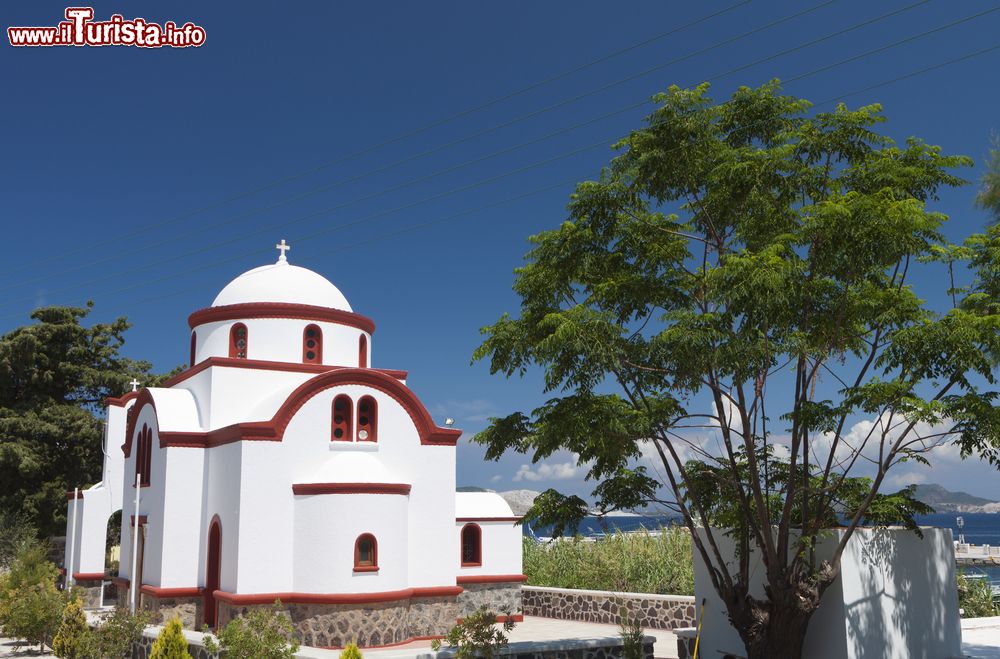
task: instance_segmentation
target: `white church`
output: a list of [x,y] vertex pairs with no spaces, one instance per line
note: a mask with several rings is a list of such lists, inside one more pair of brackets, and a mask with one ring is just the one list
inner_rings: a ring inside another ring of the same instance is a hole
[[105,573],[105,535],[109,515],[122,509],[118,602],[144,607],[161,620],[179,615],[187,628],[217,627],[250,608],[282,603],[305,646],[340,647],[354,639],[364,648],[444,635],[462,617],[482,604],[520,615],[522,572],[521,531],[507,502],[493,493],[456,493],[456,444],[462,431],[437,425],[408,384],[406,371],[372,367],[374,322],[353,310],[341,291],[320,274],[288,263],[282,240],[278,262],[245,272],[224,287],[209,307],[190,314],[190,367],[159,387],[143,388],[108,402],[104,479],[93,487],[68,493],[66,576],[87,590],[89,605],[98,605]]

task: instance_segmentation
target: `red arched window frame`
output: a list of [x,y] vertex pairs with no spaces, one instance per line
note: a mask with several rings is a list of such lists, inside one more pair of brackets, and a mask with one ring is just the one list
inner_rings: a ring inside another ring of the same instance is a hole
[[481,529],[477,524],[471,523],[466,525],[462,528],[461,535],[461,565],[464,567],[477,567],[482,565],[482,534]]
[[352,432],[353,428],[352,423],[353,403],[350,397],[346,395],[339,395],[334,398],[332,406],[332,418],[331,441],[352,441]]
[[148,426],[144,424],[137,437],[136,446],[136,458],[135,467],[136,473],[140,475],[139,483],[141,487],[150,486],[151,455],[152,451],[152,431]]
[[302,359],[303,363],[309,363],[318,364],[322,363],[323,338],[321,329],[318,325],[310,324],[303,331],[303,342]]
[[376,538],[371,533],[366,533],[359,536],[355,542],[354,559],[354,572],[373,572],[378,571],[378,550]]
[[195,364],[196,350],[197,338],[196,332],[192,332],[190,339],[190,356],[189,363],[191,367]]
[[230,329],[229,357],[232,358],[246,359],[248,346],[248,331],[246,325],[242,323],[236,323]]
[[362,334],[359,339],[359,368],[368,368],[368,350],[367,335]]
[[358,403],[357,426],[357,441],[373,442],[377,442],[377,434],[378,412],[376,400],[371,396],[366,395],[361,398]]

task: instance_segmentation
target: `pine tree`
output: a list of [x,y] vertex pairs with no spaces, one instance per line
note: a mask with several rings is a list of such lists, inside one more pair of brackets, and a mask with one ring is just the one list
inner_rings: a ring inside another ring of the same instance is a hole
[[183,634],[181,620],[175,616],[163,629],[153,645],[150,659],[193,659],[188,650],[188,644]]
[[53,653],[62,659],[81,659],[84,655],[82,650],[86,643],[86,638],[90,633],[85,614],[83,610],[82,603],[79,598],[73,598],[66,605],[63,611],[61,624],[53,641]]

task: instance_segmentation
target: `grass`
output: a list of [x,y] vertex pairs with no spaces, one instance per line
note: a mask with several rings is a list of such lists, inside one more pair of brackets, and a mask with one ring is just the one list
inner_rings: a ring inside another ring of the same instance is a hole
[[687,529],[675,526],[662,528],[655,536],[647,531],[625,534],[617,533],[595,541],[586,541],[581,538],[562,539],[544,545],[525,538],[523,547],[524,568],[528,585],[566,588],[665,594],[694,595],[694,584],[691,537]]

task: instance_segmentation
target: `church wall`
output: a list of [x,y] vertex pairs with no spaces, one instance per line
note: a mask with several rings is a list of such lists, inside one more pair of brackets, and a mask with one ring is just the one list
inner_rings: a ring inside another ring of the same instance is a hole
[[205,370],[213,372],[212,387],[212,404],[209,417],[207,421],[209,430],[245,421],[263,421],[270,420],[290,393],[301,384],[315,375],[314,374],[283,371],[217,367]]
[[[243,442],[238,442],[207,449],[203,470],[205,486],[198,538],[198,576],[197,585],[204,586],[206,579],[208,532],[213,517],[217,515],[221,526],[221,556],[220,589],[229,592],[236,592],[237,585],[241,519],[240,497],[241,481],[241,465],[244,446]],[[248,508],[246,514],[253,515]]]
[[[520,575],[522,571],[522,531],[520,525],[515,526],[512,521],[486,521],[481,520],[473,522],[481,529],[481,566],[458,568],[458,577],[465,577],[485,575]],[[460,544],[460,533],[466,522],[457,522],[454,532]]]
[[161,561],[162,569],[158,586],[169,588],[191,587],[196,584],[199,574],[199,558],[203,552],[199,541],[203,536],[207,537],[207,531],[202,529],[202,518],[203,482],[205,451],[200,449],[173,447],[159,450],[164,453],[167,466],[167,474],[161,486],[171,493],[169,500],[165,501],[163,518],[161,524],[164,541],[164,551]]
[[221,321],[202,324],[194,328],[197,334],[196,343],[195,364],[209,357],[228,357],[230,328],[239,321],[247,326],[247,359],[302,363],[302,338],[304,329],[311,324],[319,325],[323,334],[323,364],[339,366],[357,367],[359,336],[367,336],[369,363],[371,358],[372,340],[370,335],[356,328],[335,323],[283,318],[260,318],[254,319]]

